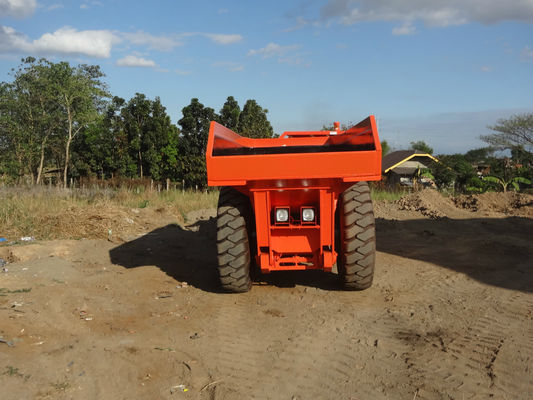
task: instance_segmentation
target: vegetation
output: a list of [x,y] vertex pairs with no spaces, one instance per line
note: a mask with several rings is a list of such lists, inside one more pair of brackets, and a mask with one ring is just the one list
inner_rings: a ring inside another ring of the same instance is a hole
[[267,118],[267,110],[251,99],[246,102],[242,111],[233,97],[229,97],[218,115],[212,108],[206,107],[195,98],[182,110],[183,116],[178,123],[179,127],[173,124],[159,98],[149,99],[142,93],[137,93],[128,101],[110,94],[103,80],[104,74],[97,65],[84,65],[72,66],[66,62],[56,62],[28,57],[12,73],[12,82],[0,82],[0,154],[0,183],[20,183],[41,184],[46,178],[66,187],[71,179],[98,177],[102,179],[118,176],[141,179],[148,176],[157,181],[184,182],[187,187],[204,187],[206,183],[205,153],[210,120],[216,120],[247,137],[273,137],[273,129]]
[[32,188],[0,188],[0,236],[13,239],[25,236],[33,236],[40,239],[56,239],[107,238],[108,230],[127,230],[132,225],[130,220],[147,212],[145,218],[151,219],[155,215],[165,214],[174,217],[167,222],[187,223],[187,214],[195,210],[216,208],[218,191],[165,190],[161,191],[145,189],[143,185],[130,189],[114,189],[93,187],[84,189],[59,190],[53,187],[36,186]]
[[496,125],[489,127],[489,128],[497,133],[481,136],[482,140],[495,147],[502,150],[507,149],[511,149],[517,147],[525,147],[529,149],[533,148],[533,113],[526,114],[521,114],[513,116],[508,119],[500,119]]
[[[19,183],[68,185],[70,181],[129,179],[133,182],[148,177],[158,182],[177,182],[191,188],[204,188],[207,182],[206,175],[205,154],[210,121],[214,120],[245,136],[256,138],[273,138],[273,129],[267,117],[268,111],[252,99],[246,101],[242,110],[234,97],[229,96],[218,113],[195,98],[183,109],[177,125],[173,124],[159,98],[150,99],[140,92],[128,100],[112,95],[103,80],[105,76],[98,66],[84,64],[73,66],[66,62],[56,62],[28,57],[11,74],[12,82],[0,82],[0,184]],[[472,150],[464,154],[440,155],[430,171],[419,171],[420,176],[431,178],[439,188],[470,192],[512,188],[516,190],[529,185],[533,178],[533,113],[512,116],[490,127],[495,133],[481,137],[491,146]],[[431,154],[434,150],[425,141],[410,142],[410,148]],[[383,156],[391,150],[387,141],[382,141]]]
[[433,148],[432,148],[424,141],[417,141],[415,142],[411,142],[410,145],[411,149],[420,151],[424,153],[431,154],[433,153]]

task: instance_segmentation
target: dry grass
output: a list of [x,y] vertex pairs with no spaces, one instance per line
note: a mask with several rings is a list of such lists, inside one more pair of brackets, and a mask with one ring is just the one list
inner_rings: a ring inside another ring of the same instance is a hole
[[0,188],[0,236],[12,240],[16,240],[23,236],[33,236],[38,239],[70,239],[106,237],[110,229],[116,233],[130,228],[131,209],[145,209],[149,211],[174,215],[177,221],[183,221],[188,212],[199,209],[216,207],[218,192],[168,191],[168,192],[120,190],[104,189],[98,190],[39,188]]
[[393,202],[398,200],[410,192],[407,190],[397,190],[393,191],[387,190],[377,187],[371,187],[371,195],[372,201],[376,201]]
[[[0,188],[0,236],[12,241],[17,240],[24,236],[31,236],[41,240],[93,238],[106,238],[110,230],[115,234],[133,231],[140,226],[154,225],[151,219],[167,215],[173,218],[167,222],[186,222],[186,215],[193,210],[216,208],[218,191],[201,192],[174,190],[160,192],[147,190],[138,187],[133,189],[61,189],[44,187],[14,188]],[[395,201],[403,196],[405,192],[392,192],[372,186],[372,197],[374,201]],[[136,223],[133,227],[131,220],[136,216]],[[144,222],[139,217],[144,215]]]

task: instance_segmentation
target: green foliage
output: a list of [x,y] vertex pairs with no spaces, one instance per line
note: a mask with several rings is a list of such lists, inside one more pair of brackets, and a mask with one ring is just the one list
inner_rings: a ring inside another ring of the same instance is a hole
[[414,142],[411,142],[410,145],[412,150],[416,150],[420,151],[424,153],[431,154],[433,153],[433,148],[431,148],[427,143],[426,145],[425,141],[418,141]]
[[382,156],[384,156],[391,152],[391,148],[390,146],[386,140],[382,140],[384,141],[381,141],[382,152]]
[[229,129],[236,131],[238,130],[239,117],[241,113],[241,111],[237,101],[235,100],[233,96],[229,96],[221,109],[219,113],[219,117],[218,122]]
[[473,149],[466,152],[465,154],[465,158],[468,162],[476,164],[488,163],[493,157],[495,149],[492,147],[485,147],[483,148]]
[[7,172],[20,178],[24,175],[31,176],[31,180],[40,181],[48,144],[52,136],[59,134],[62,111],[57,101],[58,96],[55,83],[56,78],[53,72],[53,64],[43,59],[37,60],[31,56],[22,60],[22,64],[12,73],[13,82],[0,84],[0,147],[4,147],[6,156],[1,162],[0,168]]
[[267,117],[268,110],[259,106],[255,100],[247,100],[239,117],[238,132],[244,136],[252,138],[271,138],[273,135],[273,129]]
[[487,176],[483,179],[489,182],[494,183],[499,187],[505,192],[507,191],[509,185],[513,186],[516,191],[520,191],[520,183],[527,185],[531,185],[531,180],[523,177],[514,177],[508,180],[495,176]]
[[441,155],[437,157],[440,162],[434,163],[431,168],[431,171],[435,179],[435,182],[438,187],[442,189],[453,186],[455,190],[464,190],[470,179],[476,177],[476,172],[470,163],[466,160],[464,155],[458,154],[452,155]]
[[205,156],[210,122],[216,119],[216,114],[212,108],[206,107],[199,102],[197,98],[192,98],[190,104],[182,109],[183,117],[177,122],[181,127],[181,134],[179,142],[179,162],[182,176],[187,186],[194,186],[205,187],[207,183],[207,176],[205,160]]
[[479,137],[487,143],[499,149],[510,149],[517,146],[523,146],[527,148],[533,148],[533,113],[515,115],[507,119],[502,119],[498,120],[497,124],[493,126],[489,126],[488,128],[498,133],[496,133]]

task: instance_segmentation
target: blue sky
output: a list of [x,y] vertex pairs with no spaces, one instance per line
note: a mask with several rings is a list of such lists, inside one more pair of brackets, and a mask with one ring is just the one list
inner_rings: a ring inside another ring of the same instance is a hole
[[398,149],[407,146],[412,140],[424,140],[439,153],[460,152],[482,146],[479,135],[488,133],[487,126],[516,113],[533,112],[533,0],[364,0],[208,1],[156,0],[150,1],[123,0],[79,1],[43,0],[0,0],[0,80],[11,80],[8,74],[25,55],[43,56],[53,61],[67,60],[72,63],[100,64],[112,93],[128,99],[138,91],[152,98],[159,96],[175,123],[181,116],[181,110],[194,97],[218,111],[228,95],[233,95],[242,106],[247,99],[254,98],[266,109],[275,131],[317,129],[337,119],[343,123],[356,122],[373,113],[377,118],[381,137]]

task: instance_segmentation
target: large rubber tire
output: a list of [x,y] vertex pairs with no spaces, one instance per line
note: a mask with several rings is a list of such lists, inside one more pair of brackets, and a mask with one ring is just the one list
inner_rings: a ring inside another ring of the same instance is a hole
[[223,187],[220,192],[218,204],[217,217],[217,237],[218,269],[221,285],[225,291],[234,292],[246,292],[250,290],[251,286],[250,269],[251,257],[247,226],[250,225],[252,215],[250,203],[248,198],[233,188]]
[[340,244],[338,250],[337,269],[343,287],[348,290],[361,290],[371,287],[373,279],[375,260],[375,222],[369,188],[367,182],[358,182],[342,193],[339,204],[339,210]]

